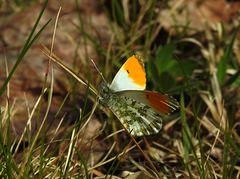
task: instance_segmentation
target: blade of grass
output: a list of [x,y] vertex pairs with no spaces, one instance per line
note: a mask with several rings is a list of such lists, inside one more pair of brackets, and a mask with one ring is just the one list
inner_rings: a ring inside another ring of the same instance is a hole
[[223,148],[224,146],[223,151],[223,165],[222,163],[223,169],[222,174],[222,178],[229,178],[227,177],[228,173],[228,163],[229,151],[230,147],[229,143],[228,138],[230,138],[231,133],[230,131],[228,132],[227,133],[228,127],[227,123],[225,123],[225,130],[226,132],[224,134],[224,144]]
[[[26,131],[27,133],[28,144],[29,143],[31,143],[31,138],[30,133],[28,127],[29,123],[30,123],[33,116],[38,105],[40,101],[41,96],[40,96],[35,103],[35,104],[30,115],[23,132],[20,138],[19,142],[16,147],[14,154],[14,156],[15,156],[18,150],[22,140],[24,143],[22,144],[26,144],[25,143],[23,139],[25,135]],[[46,92],[45,90],[44,93]]]
[[63,171],[63,178],[68,178],[69,172],[68,170],[71,163],[72,163],[72,159],[73,155],[76,142],[76,137],[74,137],[75,135],[76,129],[74,128],[72,132],[71,138],[70,139],[70,143],[68,149],[67,155],[64,168]]
[[[3,85],[0,90],[0,96],[1,96],[6,87],[10,80],[14,72],[21,61],[26,53],[42,32],[46,27],[50,21],[50,20],[48,21],[32,39],[33,33],[34,33],[39,22],[41,18],[46,7],[48,1],[46,1],[43,7],[41,12],[40,13],[38,18],[26,42],[24,47],[12,69],[9,75],[5,81]],[[18,176],[19,179],[22,175],[27,176],[27,174],[26,174],[29,169],[29,164],[26,169],[25,166],[26,162],[27,163],[27,160],[24,161],[26,161],[23,166],[22,164],[21,169]],[[30,154],[28,160],[30,163]]]
[[85,29],[83,29],[74,23],[72,21],[72,23],[76,28],[80,30],[80,31],[83,35],[84,36],[89,40],[91,41],[89,42],[93,42],[92,43],[95,47],[102,55],[106,56],[107,52],[106,51],[102,46],[103,45],[98,44],[94,39],[95,38],[90,37],[92,36],[90,35],[86,32],[83,30]]
[[[183,141],[184,147],[183,145],[184,149],[184,153],[185,163],[187,163],[191,160],[189,160],[189,156],[190,144],[188,143],[192,143],[192,137],[189,127],[187,123],[186,116],[184,109],[185,109],[184,98],[183,93],[181,93],[181,100],[180,98],[181,110],[180,108],[181,114],[182,124],[186,129],[187,133],[189,134],[190,138],[191,141],[189,141],[186,133],[184,129],[182,129]],[[189,166],[190,165],[186,165],[187,172],[191,170]],[[191,179],[191,174],[190,177]]]
[[[42,53],[52,60],[56,62],[58,64],[70,74],[74,77],[77,81],[86,86],[88,86],[88,84],[81,79],[83,77],[82,75],[81,78],[80,78],[75,74],[76,73],[72,71],[70,67],[68,67],[68,65],[62,61],[57,58],[56,59],[50,56],[44,52],[42,50]],[[90,84],[90,90],[97,96],[98,96],[98,92],[97,91],[92,84],[91,86]]]
[[[7,60],[6,53],[4,53],[5,68],[6,70],[6,76],[9,76],[9,73]],[[4,114],[3,115],[2,122],[1,120],[1,125],[5,126],[3,125],[5,125],[5,120],[3,120],[8,118],[3,116],[7,116],[8,110],[5,110]],[[11,96],[10,95],[10,86],[8,82],[7,87],[7,97]],[[9,108],[8,104],[9,105],[8,101],[8,97],[6,100],[6,104],[5,109],[8,109]]]
[[221,56],[220,61],[218,65],[217,71],[217,75],[219,83],[222,84],[224,81],[226,75],[227,65],[227,60],[229,59],[222,57]]
[[233,176],[233,172],[236,166],[236,164],[238,160],[239,156],[237,155],[235,155],[232,162],[230,169],[228,173],[228,177],[229,179],[233,178],[232,174]]
[[[224,139],[223,157],[223,178],[227,178],[228,175],[229,177],[228,165],[228,161],[230,154],[230,143],[228,139],[231,138],[233,125],[235,117],[235,115],[237,110],[236,110],[237,108],[235,104],[232,108],[231,115],[228,119],[229,119],[229,124],[226,123],[225,128]],[[234,170],[232,168],[235,166],[233,162],[230,169],[230,170]],[[228,178],[230,179],[230,177]]]
[[227,131],[226,131],[215,121],[211,121],[213,125],[214,124],[223,134],[224,132],[224,138],[226,136],[229,143],[233,148],[235,152],[236,152],[239,157],[240,155],[240,147],[236,145],[236,144],[231,137],[232,136],[227,135]]
[[7,127],[6,125],[7,131],[7,140],[5,145],[3,142],[3,140],[1,144],[2,144],[3,151],[6,163],[6,172],[8,176],[9,179],[12,179],[13,178],[12,163],[11,165],[12,158],[11,149],[10,151],[11,146],[11,142],[10,127],[10,116],[11,116],[10,112],[10,108],[9,108],[5,110],[9,111],[8,112],[8,114]]
[[232,37],[230,41],[230,44],[228,45],[224,54],[222,58],[221,56],[221,58],[218,66],[217,73],[218,80],[220,84],[223,84],[226,74],[227,64],[230,58],[231,53],[235,39],[240,27],[240,25],[238,25],[236,29],[235,29]]
[[190,139],[190,136],[186,128],[185,127],[184,125],[183,127],[183,131],[184,129],[187,139],[187,141],[189,141],[190,147],[192,151],[193,156],[196,162],[197,167],[200,173],[201,173],[201,165],[198,160],[199,159],[195,150],[195,148],[192,142],[190,142],[192,139],[191,137]]
[[32,30],[31,31],[29,36],[19,56],[12,69],[7,78],[4,82],[4,83],[0,89],[0,95],[1,97],[3,93],[13,74],[27,52],[32,45],[36,40],[41,33],[43,31],[50,21],[50,20],[45,24],[33,39],[32,38],[35,31],[38,25],[40,20],[47,5],[48,1],[49,0],[46,0],[40,13],[38,17]]
[[143,155],[146,160],[147,160],[149,164],[152,168],[153,171],[155,172],[159,179],[161,179],[162,178],[157,170],[151,161],[144,152],[138,144],[134,138],[128,131],[125,127],[126,126],[122,125],[123,127],[126,131],[126,133],[127,131],[132,140],[136,145],[140,151]]
[[118,2],[119,1],[113,0],[112,1],[111,6],[111,10],[113,18],[113,22],[114,26],[115,27],[113,32],[117,34],[115,37],[119,38],[116,40],[119,41],[120,45],[122,46],[125,53],[126,54],[128,54],[128,49],[126,47],[124,36],[124,35],[121,31],[120,29],[121,27],[126,30],[127,25],[126,24],[123,12],[123,10],[120,6]]
[[[48,74],[48,72],[50,65],[50,60],[49,63],[48,63],[45,75],[44,82],[42,89],[41,95],[42,95],[40,99],[39,107],[38,110],[36,122],[33,136],[35,136],[35,133],[37,130],[38,123],[42,107],[42,103],[44,91],[46,86]],[[49,20],[48,22],[50,22]]]
[[[82,111],[80,115],[80,119],[78,123],[78,127],[77,125],[76,130],[77,136],[76,134],[74,138],[75,130],[75,128],[74,128],[71,139],[69,147],[67,160],[65,164],[64,173],[64,178],[66,178],[68,173],[69,173],[68,170],[69,167],[71,162],[70,157],[72,160],[72,158],[74,151],[75,146],[77,141],[77,137],[79,133],[78,133],[80,129],[81,124],[83,121],[89,114],[88,114],[85,116],[84,117],[86,106],[87,106],[87,102],[89,91],[90,85],[89,87],[91,77],[90,76],[90,72],[89,74],[89,78],[88,83],[89,81],[87,88],[85,96],[85,99]],[[87,127],[86,125],[85,130]]]
[[149,51],[151,46],[150,46],[151,44],[149,43],[150,39],[151,31],[151,23],[153,20],[154,11],[156,7],[154,6],[156,6],[156,2],[158,1],[154,0],[152,3],[152,4],[149,10],[149,18],[148,22],[146,35],[145,40],[144,49],[146,51],[142,54],[147,54],[148,50]]
[[[83,157],[77,148],[74,149],[76,150],[79,157],[80,157],[81,163],[83,166],[85,171],[85,175],[87,175],[85,177],[87,178],[85,179],[89,179],[88,168],[83,158]],[[82,177],[82,176],[81,175],[81,177]]]
[[112,0],[111,3],[112,6],[111,7],[114,22],[118,22],[120,26],[122,26],[126,31],[126,24],[127,26],[125,19],[123,10],[120,4],[119,5],[119,1],[115,0]]
[[[81,31],[85,32],[83,19],[82,18],[81,12],[78,1],[76,0],[75,1],[77,7],[78,15],[81,27],[80,26],[81,30]],[[84,46],[85,49],[86,59],[89,59],[87,47],[87,38],[84,34],[83,36]],[[89,60],[87,60],[86,62],[85,60],[85,66],[86,64],[89,69]]]
[[[89,115],[90,116],[87,120],[82,127],[82,128],[79,129],[77,134],[75,135],[73,140],[77,139],[76,138],[82,130],[83,129],[85,128],[89,121],[93,113],[94,112],[97,105],[96,103],[93,107],[92,111],[87,114],[79,120],[77,124],[74,125],[70,131],[66,134],[60,142],[51,153],[47,156],[49,162],[50,159],[54,154],[58,148],[59,148],[63,141],[65,141],[66,138],[72,133],[75,128],[77,128],[78,129],[82,121],[86,119]],[[66,148],[70,145],[68,144],[65,149],[68,149]],[[63,174],[63,177],[66,173],[67,172],[61,174]],[[47,166],[48,161],[46,164]],[[91,88],[89,87],[88,87],[89,89]]]
[[[47,105],[47,107],[43,121],[39,128],[40,129],[35,128],[36,133],[33,138],[33,140],[30,145],[28,153],[27,152],[26,157],[22,164],[19,177],[18,177],[19,179],[22,175],[23,174],[24,176],[28,176],[28,171],[30,170],[29,166],[30,167],[32,157],[37,140],[40,134],[41,133],[45,123],[47,119],[47,117],[49,110],[50,107],[52,94],[49,93]],[[45,76],[45,79],[41,95],[40,100],[38,113],[37,120],[39,119],[41,108],[42,101],[44,92],[47,79],[47,76]]]
[[[99,163],[92,167],[88,169],[90,171],[101,166],[114,160],[115,160],[115,156],[105,161],[103,161],[100,163]],[[125,151],[120,153],[119,156],[121,156],[130,151],[137,146],[135,145],[132,146],[128,149]],[[142,142],[141,140],[138,144],[141,142]]]
[[[197,160],[196,161],[198,168],[199,172],[203,175],[200,175],[204,178],[202,179],[205,179],[205,173],[204,162],[205,164],[204,159],[204,153],[203,151],[201,138],[200,133],[198,126],[199,126],[198,123],[197,114],[195,104],[193,98],[192,90],[191,90],[189,82],[188,77],[185,72],[180,60],[179,59],[175,53],[174,54],[175,56],[178,61],[184,75],[184,77],[186,80],[187,85],[189,93],[191,100],[194,116],[195,130],[196,128],[198,140],[199,141],[199,145],[201,157],[201,167],[200,165],[198,160]],[[193,153],[195,153],[194,148],[193,146],[192,148]],[[197,155],[196,157],[195,155],[196,159],[197,159]],[[191,140],[189,139],[188,139],[189,141]]]
[[105,179],[107,179],[109,174],[115,163],[118,159],[119,156],[120,158],[120,159],[113,171],[110,176],[111,179],[112,177],[112,176],[114,173],[116,169],[119,164],[119,163],[125,154],[126,152],[126,151],[125,149],[122,153],[122,155],[120,155],[121,153],[121,151],[127,142],[128,141],[130,140],[128,139],[124,140],[124,141],[115,157],[115,158],[111,164],[111,166],[110,166],[108,171],[106,175],[105,174]]
[[43,168],[44,159],[44,155],[43,157],[44,151],[45,142],[45,137],[47,133],[46,127],[47,123],[47,121],[45,119],[47,119],[48,113],[49,112],[52,100],[53,90],[54,79],[54,75],[53,68],[52,69],[52,74],[51,78],[52,77],[50,82],[50,86],[48,95],[47,104],[47,109],[45,113],[44,120],[42,121],[44,121],[43,128],[43,133],[41,139],[41,150],[40,157],[39,174],[39,178],[43,178],[44,174],[43,176],[43,172],[45,168],[44,166]]
[[[11,109],[9,104],[9,100],[8,98],[10,93],[9,82],[7,85],[7,95],[5,111],[3,114],[3,116],[0,114],[1,118],[0,119],[1,124],[0,125],[1,132],[0,137],[0,143],[1,141],[0,148],[0,154],[4,156],[5,162],[1,161],[2,162],[5,164],[4,169],[0,170],[1,171],[5,171],[4,174],[6,177],[13,178],[13,172],[12,167],[14,166],[13,161],[14,161],[11,148],[12,144],[12,138],[10,134],[11,120]],[[6,53],[4,58],[5,62],[6,72],[6,76],[10,75],[9,74],[8,70],[8,66],[6,57]],[[3,126],[5,126],[5,130],[3,132]],[[1,106],[0,108],[0,112],[1,112]],[[5,121],[4,119],[5,117],[6,119]],[[6,121],[6,124],[5,122]]]
[[104,3],[104,0],[100,0],[100,2],[102,5],[102,6],[107,18],[108,18],[108,21],[110,25],[112,32],[114,32],[114,28],[112,22],[111,17],[108,10],[107,9],[107,8]]

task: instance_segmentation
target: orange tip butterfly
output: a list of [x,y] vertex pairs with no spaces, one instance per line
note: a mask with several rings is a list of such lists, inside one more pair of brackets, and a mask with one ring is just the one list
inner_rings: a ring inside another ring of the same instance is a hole
[[145,90],[146,84],[146,75],[143,61],[138,55],[134,55],[128,59],[120,69],[113,80],[111,84],[106,83],[106,81],[102,84],[100,93],[101,97],[99,99],[100,103],[106,105],[117,117],[120,121],[123,126],[131,135],[136,136],[149,135],[158,133],[162,127],[162,116],[169,114],[178,108],[178,102],[173,97],[155,92]]

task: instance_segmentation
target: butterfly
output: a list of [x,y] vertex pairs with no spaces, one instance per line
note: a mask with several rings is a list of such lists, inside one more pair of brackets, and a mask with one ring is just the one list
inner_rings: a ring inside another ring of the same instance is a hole
[[113,80],[111,84],[104,82],[101,87],[99,101],[110,109],[117,117],[119,119],[123,126],[131,135],[136,136],[149,135],[158,133],[161,130],[163,122],[162,121],[162,116],[169,114],[178,108],[178,102],[173,97],[155,92],[145,90],[146,86],[146,74],[143,60],[138,55],[134,55],[125,62],[116,75]]

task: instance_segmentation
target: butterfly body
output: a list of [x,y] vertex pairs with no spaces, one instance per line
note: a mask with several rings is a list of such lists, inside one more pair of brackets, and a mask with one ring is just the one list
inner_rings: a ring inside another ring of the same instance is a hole
[[177,101],[173,98],[167,95],[162,94],[145,90],[146,84],[146,75],[142,59],[138,56],[134,55],[127,60],[116,75],[111,84],[103,83],[100,93],[101,97],[100,102],[107,106],[118,118],[131,135],[136,135],[138,136],[154,134],[159,132],[162,127],[162,116],[168,114],[174,110],[178,107]]

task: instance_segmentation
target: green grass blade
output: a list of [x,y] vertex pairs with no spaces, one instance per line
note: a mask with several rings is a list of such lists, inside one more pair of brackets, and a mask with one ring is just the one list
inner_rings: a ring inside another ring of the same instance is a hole
[[145,50],[144,54],[147,54],[147,52],[150,48],[149,43],[151,35],[151,23],[153,20],[154,11],[156,7],[154,6],[156,6],[156,2],[158,1],[154,0],[152,3],[152,4],[149,10],[149,17],[147,30],[145,39],[144,50]]
[[111,3],[112,7],[112,11],[114,22],[118,22],[120,26],[123,26],[121,27],[125,28],[126,24],[124,15],[121,5],[120,6],[119,1],[115,0],[112,0]]
[[233,170],[235,169],[237,161],[238,161],[238,157],[240,156],[236,155],[235,156],[232,162],[230,169],[228,173],[228,177],[229,179],[233,178],[232,174],[233,176]]
[[[105,174],[105,179],[107,179],[109,174],[110,174],[111,170],[113,167],[115,163],[118,159],[118,155],[119,156],[127,141],[128,141],[130,140],[125,140],[121,146],[117,154],[116,154],[115,158],[110,167],[106,175]],[[115,167],[114,171],[111,173],[110,178],[111,178],[114,173],[114,172],[117,167]],[[123,159],[124,153],[123,155],[121,155],[120,160],[121,162],[122,157]]]
[[[196,128],[198,140],[199,144],[198,143],[199,147],[201,156],[201,167],[198,165],[200,165],[197,158],[196,157],[198,156],[195,156],[199,172],[202,174],[203,179],[205,179],[206,175],[205,177],[205,173],[204,162],[205,164],[204,156],[204,152],[202,147],[202,143],[200,133],[198,126],[199,126],[197,117],[197,113],[194,100],[193,101],[193,97],[192,90],[191,90],[189,82],[188,77],[186,74],[182,65],[176,54],[175,55],[176,59],[178,59],[178,61],[184,75],[184,77],[186,80],[187,85],[189,93],[191,99],[192,105],[194,116],[195,130]],[[193,152],[195,153],[194,149]]]
[[[186,130],[190,136],[190,139],[192,139],[192,135],[191,135],[189,127],[187,123],[185,111],[184,108],[185,110],[184,98],[183,93],[181,93],[181,97],[180,101],[181,107],[180,111],[181,113],[182,125],[185,126]],[[182,129],[183,141],[184,146],[182,147],[184,147],[184,151],[185,163],[188,163],[189,161],[189,155],[190,145],[189,143],[193,141],[189,141],[186,133],[185,130]],[[188,168],[189,168],[188,164],[187,167]]]
[[230,41],[230,44],[228,45],[224,54],[223,57],[221,57],[218,67],[217,72],[217,76],[220,84],[223,84],[226,74],[227,67],[228,61],[229,61],[233,46],[234,42],[236,38],[236,36],[240,27],[240,25],[238,25],[234,32],[232,37]]
[[86,177],[85,175],[86,179],[89,179],[88,168],[86,162],[85,162],[83,157],[77,148],[74,149],[76,150],[79,157],[81,161],[82,166],[83,165],[85,171]]
[[10,113],[10,108],[6,109],[8,110],[8,114],[7,127],[6,126],[7,130],[7,145],[6,143],[3,147],[2,145],[3,149],[3,151],[5,151],[4,153],[6,162],[6,166],[7,172],[6,170],[9,179],[12,179],[13,177],[11,161],[12,162],[11,146],[11,140],[10,127],[11,123],[10,120],[11,122],[10,118],[11,114]]
[[[85,32],[84,27],[84,23],[82,17],[81,12],[78,1],[76,0],[75,2],[77,7],[78,15],[81,27],[81,31]],[[84,46],[86,55],[86,59],[88,59],[89,59],[87,47],[87,40],[85,39],[87,39],[85,35],[83,35]],[[87,63],[87,64],[89,68],[89,63]],[[88,62],[89,60],[86,61]]]
[[223,57],[222,56],[218,65],[217,74],[217,75],[219,83],[222,84],[224,80],[226,75],[227,65],[227,61],[228,59]]
[[[223,155],[223,167],[222,178],[227,178],[228,172],[228,163],[229,151],[230,147],[229,143],[228,138],[230,138],[230,132],[225,132],[224,135]],[[226,122],[225,131],[227,131],[227,124]]]
[[80,30],[80,31],[83,35],[84,36],[89,40],[91,41],[89,42],[93,42],[92,43],[95,47],[102,55],[106,56],[107,54],[106,50],[102,47],[103,46],[99,44],[91,37],[92,36],[87,33],[80,27],[73,23],[73,24],[76,28]]
[[[235,116],[237,107],[235,104],[232,108],[231,115],[230,117],[230,114],[228,119],[229,123],[226,123],[225,128],[224,138],[223,153],[223,178],[227,178],[228,175],[229,177],[228,161],[230,154],[231,156],[230,151],[230,145],[229,138],[231,138]],[[233,162],[231,165],[231,169],[232,168],[235,166]]]
[[104,3],[104,0],[100,0],[101,3],[104,11],[108,19],[108,21],[110,25],[112,31],[114,32],[114,28],[112,22],[110,14],[107,8]]
[[188,138],[185,140],[189,141],[190,149],[191,147],[192,153],[194,158],[198,169],[201,174],[202,168],[201,170],[201,165],[198,160],[199,160],[199,159],[195,150],[195,148],[192,142],[191,141],[192,139],[189,134],[186,128],[184,127],[186,126],[183,126],[183,130],[184,130],[186,135],[184,135]]
[[42,16],[44,11],[47,5],[48,1],[49,0],[46,0],[40,13],[30,34],[20,54],[12,69],[9,74],[7,78],[4,82],[4,83],[0,89],[0,95],[1,97],[3,93],[13,74],[27,52],[31,46],[35,41],[40,34],[48,24],[50,22],[48,21],[35,37],[33,40],[31,40],[36,29]]
[[236,152],[239,157],[240,155],[240,146],[237,146],[236,144],[231,137],[232,136],[227,135],[227,131],[224,130],[219,124],[214,121],[211,121],[213,125],[214,124],[218,129],[220,129],[221,132],[224,133],[224,138],[226,136],[228,141],[231,146],[231,148],[232,146],[235,152]]
[[45,113],[43,128],[43,131],[41,139],[41,150],[40,157],[39,174],[39,178],[42,178],[44,176],[43,173],[43,172],[45,168],[43,165],[44,163],[44,155],[43,155],[44,153],[45,137],[47,133],[46,127],[47,123],[47,119],[48,113],[50,110],[50,108],[52,100],[53,91],[54,77],[54,73],[52,68],[52,73],[51,77],[52,77],[50,82],[50,86],[48,94],[47,105],[47,109]]

